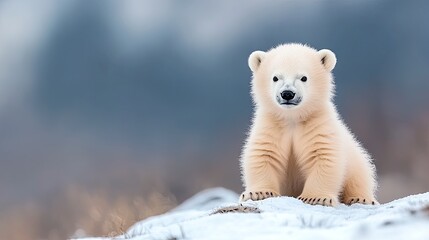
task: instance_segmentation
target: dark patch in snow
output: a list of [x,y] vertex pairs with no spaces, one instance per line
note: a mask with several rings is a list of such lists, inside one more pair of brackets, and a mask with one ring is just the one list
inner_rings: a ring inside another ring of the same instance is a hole
[[422,212],[428,216],[429,216],[429,205],[425,207],[422,209]]
[[394,224],[394,222],[392,221],[385,221],[385,223],[384,221],[382,225],[385,226],[389,226]]
[[216,210],[212,213],[210,215],[216,214],[227,213],[261,213],[260,209],[256,208],[257,207],[243,206],[241,203],[240,205],[234,206],[223,207]]

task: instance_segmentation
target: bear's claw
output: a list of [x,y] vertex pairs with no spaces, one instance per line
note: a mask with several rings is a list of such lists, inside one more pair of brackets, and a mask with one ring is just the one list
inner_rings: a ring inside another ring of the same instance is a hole
[[357,203],[367,205],[379,205],[379,203],[374,199],[354,197],[347,197],[349,198],[345,198],[343,202],[344,203],[348,205],[356,204]]
[[261,200],[272,197],[276,197],[280,196],[279,194],[273,191],[268,191],[264,190],[266,191],[247,191],[243,192],[240,196],[239,202],[242,202],[250,199],[251,200],[255,201],[257,200]]
[[300,196],[296,199],[303,201],[305,203],[313,205],[331,206],[333,206],[336,204],[336,200],[334,198],[328,197],[315,197],[311,198]]

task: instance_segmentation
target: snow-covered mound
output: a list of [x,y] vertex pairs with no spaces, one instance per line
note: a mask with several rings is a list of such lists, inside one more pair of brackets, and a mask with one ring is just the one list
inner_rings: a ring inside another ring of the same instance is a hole
[[[238,195],[221,187],[204,191],[196,195],[168,213],[158,216],[149,218],[136,224],[129,229],[125,234],[114,239],[131,239],[135,240],[158,239],[277,239],[370,239],[416,239],[429,240],[429,193],[411,196],[377,206],[356,204],[351,206],[341,205],[335,207],[313,206],[305,204],[295,198],[287,197],[272,198],[254,202],[248,201],[241,205],[237,204]],[[248,213],[239,213],[244,209],[255,209],[259,211],[248,211]]]

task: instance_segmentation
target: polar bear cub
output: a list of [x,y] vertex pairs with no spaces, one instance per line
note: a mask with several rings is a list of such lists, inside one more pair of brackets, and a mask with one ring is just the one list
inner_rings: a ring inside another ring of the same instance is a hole
[[248,60],[249,67],[253,73],[252,84],[252,95],[255,105],[253,123],[242,153],[241,161],[242,177],[246,190],[240,195],[240,201],[264,199],[270,197],[283,195],[296,197],[306,203],[333,206],[341,202],[348,204],[378,204],[374,194],[376,187],[375,168],[369,155],[342,121],[333,102],[334,83],[332,73],[336,63],[336,56],[332,51],[325,49],[318,51],[303,44],[283,44],[266,52],[256,51],[251,54]]

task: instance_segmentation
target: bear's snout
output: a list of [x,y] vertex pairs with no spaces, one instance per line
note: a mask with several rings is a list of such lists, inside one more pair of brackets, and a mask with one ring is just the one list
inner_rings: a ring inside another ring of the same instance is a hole
[[284,100],[288,101],[293,99],[295,97],[295,93],[293,91],[289,90],[284,90],[286,91],[281,92],[281,96]]

